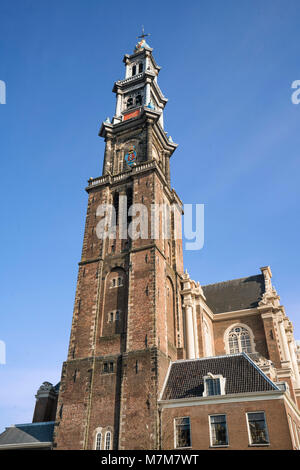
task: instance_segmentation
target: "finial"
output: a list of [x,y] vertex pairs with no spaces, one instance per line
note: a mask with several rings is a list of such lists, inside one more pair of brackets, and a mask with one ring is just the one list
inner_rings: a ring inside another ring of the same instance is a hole
[[148,33],[145,34],[144,27],[144,25],[142,25],[142,34],[139,36],[137,36],[137,39],[141,38],[144,39],[146,37],[152,35]]
[[149,33],[145,33],[144,28],[144,26],[142,26],[142,34],[138,36],[137,37],[137,38],[139,41],[135,47],[134,53],[139,51],[146,47],[150,48],[148,47],[150,46],[146,43],[145,38],[146,37],[151,35]]

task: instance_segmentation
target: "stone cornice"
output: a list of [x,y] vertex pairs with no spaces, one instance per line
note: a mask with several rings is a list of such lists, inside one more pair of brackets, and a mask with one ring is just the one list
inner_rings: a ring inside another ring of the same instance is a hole
[[245,309],[236,311],[228,312],[218,313],[213,316],[214,321],[222,321],[231,319],[235,319],[237,317],[243,317],[253,315],[257,315],[260,313],[257,308],[254,308],[250,309]]
[[160,179],[163,185],[165,191],[169,198],[170,202],[177,202],[181,207],[182,203],[175,190],[169,188],[164,175],[161,169],[155,160],[151,160],[138,164],[130,169],[116,175],[108,174],[100,177],[94,178],[90,178],[88,181],[89,185],[85,189],[88,193],[95,188],[99,188],[101,186],[111,186],[118,185],[132,179],[135,175],[155,170]]

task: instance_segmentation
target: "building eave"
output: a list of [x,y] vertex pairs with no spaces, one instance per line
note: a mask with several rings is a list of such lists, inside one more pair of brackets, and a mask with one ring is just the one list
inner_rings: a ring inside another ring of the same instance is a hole
[[0,451],[3,450],[14,450],[29,449],[49,447],[49,451],[52,447],[53,443],[51,442],[31,442],[29,443],[25,443],[5,444],[0,445]]
[[251,401],[274,400],[284,398],[285,392],[278,390],[272,390],[270,391],[252,392],[232,394],[214,396],[202,397],[194,397],[178,399],[164,400],[159,400],[158,403],[161,408],[174,408],[179,407],[202,406],[212,404],[221,404],[243,402]]

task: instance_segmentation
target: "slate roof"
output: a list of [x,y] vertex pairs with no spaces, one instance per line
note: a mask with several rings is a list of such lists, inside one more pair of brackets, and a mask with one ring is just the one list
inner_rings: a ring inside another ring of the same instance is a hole
[[30,444],[43,442],[47,443],[52,442],[53,438],[54,422],[43,422],[39,423],[19,424],[5,428],[7,429],[0,435],[0,445],[19,444]]
[[258,302],[260,301],[265,290],[264,276],[261,274],[248,277],[202,286],[203,291],[206,298],[207,304],[215,314],[220,313],[240,310],[258,307]]
[[245,353],[230,355],[191,360],[184,360],[172,362],[168,378],[163,391],[162,400],[191,398],[194,397],[202,397],[204,389],[203,377],[209,372],[215,375],[221,375],[226,378],[225,394],[234,394],[250,392],[261,392],[265,391],[278,390],[275,384],[269,380],[267,376],[259,369]]

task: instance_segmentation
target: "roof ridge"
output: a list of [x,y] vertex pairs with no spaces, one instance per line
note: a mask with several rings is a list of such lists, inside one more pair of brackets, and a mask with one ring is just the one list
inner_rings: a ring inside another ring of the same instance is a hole
[[176,363],[187,362],[192,362],[205,360],[212,359],[217,359],[233,357],[243,356],[243,353],[235,353],[233,354],[227,354],[216,356],[208,356],[200,358],[186,359],[180,359],[175,361],[171,361],[171,365]]
[[239,278],[230,279],[225,281],[221,281],[209,284],[203,285],[201,285],[202,288],[215,285],[229,283],[229,282],[238,281],[255,277],[262,277],[263,279],[263,275],[261,274],[254,274],[256,275],[252,275]]
[[56,422],[54,421],[49,421],[45,422],[40,422],[28,423],[14,424],[8,427],[22,427],[29,426],[46,425],[53,424]]

